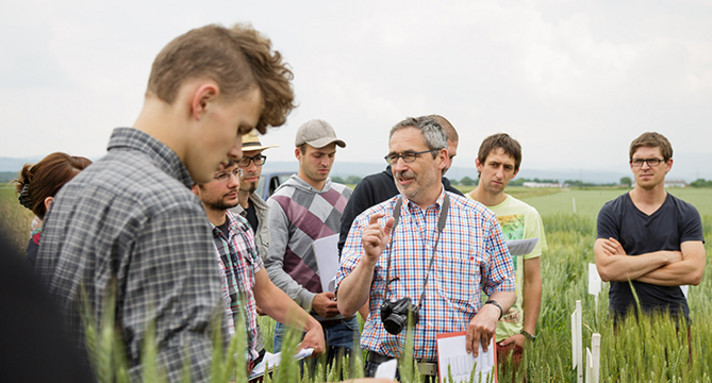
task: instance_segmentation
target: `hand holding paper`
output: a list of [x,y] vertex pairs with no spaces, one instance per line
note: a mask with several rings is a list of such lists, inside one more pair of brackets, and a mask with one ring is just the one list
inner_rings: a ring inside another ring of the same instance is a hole
[[471,372],[475,367],[475,381],[487,381],[490,374],[496,374],[496,369],[494,369],[496,362],[494,339],[491,339],[485,350],[482,346],[478,344],[478,351],[476,355],[465,351],[466,336],[464,332],[454,332],[456,333],[437,334],[438,368],[441,383],[445,381],[444,377],[448,377],[448,367],[452,375],[453,381],[457,382],[464,381],[469,381]]

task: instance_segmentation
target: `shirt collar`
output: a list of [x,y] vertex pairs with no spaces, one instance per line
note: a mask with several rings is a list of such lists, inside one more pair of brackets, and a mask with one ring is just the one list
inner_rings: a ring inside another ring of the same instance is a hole
[[156,163],[157,167],[190,188],[194,183],[187,169],[175,152],[166,145],[155,138],[144,132],[134,128],[127,128],[117,128],[113,131],[108,145],[107,150],[136,150],[144,153]]
[[[435,206],[437,212],[438,211],[439,212],[442,206],[444,199],[446,190],[443,186],[440,194],[433,205],[428,206],[428,210],[429,209],[434,206]],[[407,197],[402,194],[399,194],[402,199],[403,199],[405,206],[407,206],[409,210],[412,209],[416,209],[416,208],[420,210],[420,207],[416,204],[408,199]]]
[[[228,224],[230,236],[229,237],[233,236],[236,232],[236,228],[237,224],[233,214],[226,212],[226,220]],[[225,236],[225,233],[217,226],[210,222],[211,228],[212,226],[212,231],[214,236]]]

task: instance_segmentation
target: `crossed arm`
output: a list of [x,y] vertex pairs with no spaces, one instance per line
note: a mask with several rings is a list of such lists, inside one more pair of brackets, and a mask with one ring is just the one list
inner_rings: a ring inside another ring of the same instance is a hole
[[594,244],[594,255],[598,271],[604,281],[621,281],[636,280],[657,285],[672,286],[689,284],[696,285],[700,283],[704,271],[705,261],[705,250],[701,241],[687,241],[682,243],[680,251],[663,250],[631,256],[627,255],[621,244],[615,238],[598,238]]

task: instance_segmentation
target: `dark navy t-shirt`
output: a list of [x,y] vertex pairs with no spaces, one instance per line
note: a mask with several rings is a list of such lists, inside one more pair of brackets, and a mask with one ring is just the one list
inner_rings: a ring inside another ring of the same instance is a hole
[[[668,193],[663,205],[651,215],[645,214],[634,205],[628,193],[606,203],[599,212],[597,226],[597,238],[614,238],[619,241],[628,255],[632,256],[662,250],[680,251],[680,243],[687,241],[704,241],[701,220],[698,212],[692,205],[677,198]],[[636,281],[631,282],[640,300],[641,306],[645,311],[669,311],[674,317],[681,313],[689,321],[689,311],[686,300],[679,286],[662,286]],[[624,314],[635,302],[628,282],[620,282],[610,281],[609,307],[612,312],[618,315]]]

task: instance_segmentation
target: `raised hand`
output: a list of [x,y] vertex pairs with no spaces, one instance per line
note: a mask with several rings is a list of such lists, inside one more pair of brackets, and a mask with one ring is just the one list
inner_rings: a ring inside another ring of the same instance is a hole
[[364,230],[362,234],[362,242],[365,254],[365,256],[363,260],[372,265],[376,264],[382,252],[388,244],[395,220],[392,216],[388,218],[384,227],[377,221],[386,215],[383,213],[376,213],[369,218],[369,224]]

